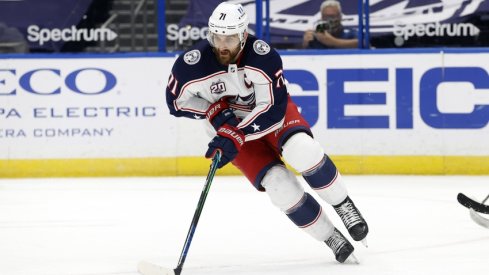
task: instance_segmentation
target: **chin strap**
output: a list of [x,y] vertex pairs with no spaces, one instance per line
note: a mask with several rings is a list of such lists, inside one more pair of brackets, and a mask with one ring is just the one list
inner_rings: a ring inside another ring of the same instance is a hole
[[246,43],[246,39],[242,39],[244,40],[240,42],[240,47],[242,51]]
[[246,40],[242,41],[244,42],[240,42],[240,46],[241,48],[239,52],[238,52],[234,61],[235,64],[239,65],[240,61],[242,57],[242,53],[244,48],[245,43],[246,45]]

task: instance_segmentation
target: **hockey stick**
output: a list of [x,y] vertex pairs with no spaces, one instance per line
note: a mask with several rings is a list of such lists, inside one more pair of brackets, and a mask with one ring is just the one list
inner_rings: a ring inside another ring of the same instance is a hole
[[489,205],[485,205],[484,203],[489,199],[489,195],[480,203],[472,199],[461,193],[459,193],[457,197],[458,202],[464,206],[468,208],[475,209],[473,210],[484,214],[489,214]]
[[484,203],[489,199],[489,194],[480,204],[476,201],[469,198],[460,192],[457,197],[457,200],[464,206],[470,209],[470,216],[473,221],[482,226],[486,228],[489,228],[489,219],[482,217],[480,213],[485,214],[489,214],[489,205],[485,205]]
[[218,150],[214,156],[211,163],[209,171],[206,178],[206,181],[199,200],[191,223],[189,228],[185,242],[180,256],[178,264],[176,268],[172,269],[165,268],[149,262],[143,261],[138,264],[138,270],[141,274],[146,275],[180,275],[194,234],[201,214],[203,209],[206,198],[209,191],[215,174],[217,169],[217,164],[219,163],[221,156],[221,151]]

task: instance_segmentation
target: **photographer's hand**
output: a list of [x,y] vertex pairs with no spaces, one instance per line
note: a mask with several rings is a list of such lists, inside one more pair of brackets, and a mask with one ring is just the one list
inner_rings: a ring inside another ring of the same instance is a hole
[[330,46],[334,46],[335,39],[329,32],[325,31],[321,32],[315,32],[314,35],[318,41],[322,43],[323,44]]
[[326,31],[322,32],[315,32],[314,34],[317,40],[323,44],[334,48],[353,48],[357,47],[358,43],[358,39],[347,39],[337,38],[332,35],[329,32]]
[[303,36],[303,48],[307,48],[309,44],[314,38],[314,31],[312,30],[306,30]]

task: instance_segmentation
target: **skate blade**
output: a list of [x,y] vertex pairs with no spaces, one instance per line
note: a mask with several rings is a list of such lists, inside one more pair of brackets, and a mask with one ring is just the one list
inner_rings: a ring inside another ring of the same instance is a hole
[[361,243],[367,248],[368,248],[367,239],[365,238],[361,240]]
[[360,264],[359,260],[356,257],[353,253],[346,259],[345,263],[354,264]]

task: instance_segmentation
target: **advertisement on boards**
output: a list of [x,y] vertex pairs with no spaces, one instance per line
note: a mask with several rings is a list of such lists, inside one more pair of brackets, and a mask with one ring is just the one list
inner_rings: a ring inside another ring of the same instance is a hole
[[28,59],[6,60],[0,67],[0,154],[2,158],[65,158],[164,156],[178,155],[175,146],[175,120],[166,120],[168,112],[165,103],[165,88],[170,66],[174,58],[66,58],[43,58],[39,59],[29,58]]
[[[487,157],[489,153],[489,66],[489,55],[485,52],[451,52],[419,51],[410,53],[387,53],[315,54],[282,53],[285,77],[288,81],[288,91],[309,123],[316,138],[332,156],[437,156]],[[203,121],[171,117],[165,102],[165,89],[175,57],[162,56],[146,57],[108,57],[101,58],[3,58],[0,66],[0,160],[25,159],[170,158],[192,157],[201,159],[211,137],[206,133]]]

